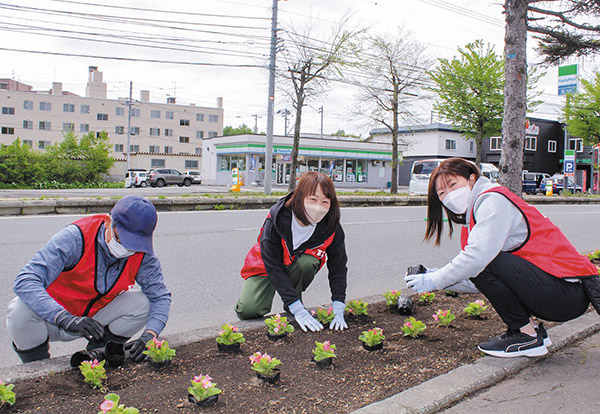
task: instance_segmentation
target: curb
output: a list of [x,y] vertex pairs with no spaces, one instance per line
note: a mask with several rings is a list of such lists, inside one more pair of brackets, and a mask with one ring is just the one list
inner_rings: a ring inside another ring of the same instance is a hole
[[[516,373],[536,363],[539,358],[498,358],[486,356],[471,364],[465,365],[400,393],[352,412],[352,414],[386,414],[392,412],[399,414],[430,414],[449,407],[475,392],[498,383],[508,376]],[[550,352],[557,351],[576,341],[592,334],[600,330],[600,320],[594,310],[576,319],[564,323],[547,331],[553,342],[549,349]]]

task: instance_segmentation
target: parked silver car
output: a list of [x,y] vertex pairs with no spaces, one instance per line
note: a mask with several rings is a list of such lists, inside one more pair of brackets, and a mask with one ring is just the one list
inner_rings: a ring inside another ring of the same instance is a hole
[[184,174],[190,176],[192,179],[193,184],[201,184],[202,180],[201,176],[201,172],[196,170],[187,170],[189,171],[185,171]]
[[174,169],[160,168],[151,170],[148,177],[149,184],[153,187],[163,187],[166,185],[173,185],[175,184],[179,186],[190,186],[193,180],[190,176],[183,174],[179,171]]

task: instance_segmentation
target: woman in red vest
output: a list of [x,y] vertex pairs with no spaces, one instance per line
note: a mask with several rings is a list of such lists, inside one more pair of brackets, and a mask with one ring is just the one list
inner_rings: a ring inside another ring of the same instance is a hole
[[447,265],[437,270],[421,274],[406,276],[407,285],[420,293],[437,289],[480,292],[486,296],[508,327],[507,333],[478,346],[481,351],[497,357],[536,356],[545,355],[551,343],[542,324],[535,326],[532,316],[551,321],[568,321],[586,312],[590,301],[600,303],[587,286],[600,286],[597,268],[585,257],[579,254],[558,228],[538,211],[506,188],[493,183],[481,175],[475,164],[460,158],[451,158],[441,163],[432,173],[429,184],[426,239],[435,238],[435,245],[439,244],[443,225],[443,210],[447,213],[450,236],[453,232],[453,222],[462,225],[461,252]]
[[291,312],[302,329],[314,331],[322,330],[323,326],[309,314],[302,302],[302,293],[310,285],[319,269],[327,262],[328,267],[333,311],[336,316],[330,325],[331,329],[342,330],[347,327],[344,319],[347,267],[347,257],[345,248],[344,233],[340,224],[340,210],[333,183],[328,176],[315,172],[307,172],[302,175],[297,184],[296,190],[280,200],[271,208],[258,237],[258,241],[247,254],[241,273],[244,282],[240,298],[236,304],[235,311],[240,319],[259,318],[270,312],[275,292],[281,297],[284,307]]

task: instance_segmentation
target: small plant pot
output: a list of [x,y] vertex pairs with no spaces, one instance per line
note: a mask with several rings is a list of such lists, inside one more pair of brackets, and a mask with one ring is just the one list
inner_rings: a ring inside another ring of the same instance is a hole
[[106,359],[108,363],[111,367],[117,367],[121,366],[124,362],[125,358],[125,353],[123,343],[109,341],[105,348]]
[[414,308],[414,304],[413,299],[407,296],[400,296],[398,299],[397,312],[402,315],[412,315]]
[[590,259],[592,263],[592,264],[599,265],[600,265],[600,258],[593,258],[595,259]]
[[331,358],[326,358],[318,361],[313,358],[312,357],[312,361],[314,361],[318,369],[325,369],[332,365],[333,363],[333,357],[329,357]]
[[155,361],[151,359],[149,359],[150,364],[155,368],[158,369],[163,369],[169,366],[170,365],[172,360]]
[[288,334],[286,333],[279,335],[271,335],[268,331],[267,334],[267,338],[272,341],[274,342],[284,338],[287,337]]
[[231,354],[236,353],[240,351],[240,343],[227,344],[219,343],[217,341],[217,347],[220,352],[229,353]]
[[263,381],[270,384],[274,384],[278,382],[280,379],[280,374],[281,374],[279,369],[274,369],[275,372],[271,375],[267,375],[257,372],[256,373],[257,378],[258,378]]
[[188,401],[193,404],[197,405],[201,407],[207,407],[215,404],[218,400],[219,394],[213,395],[209,397],[205,398],[201,400],[197,400],[192,394],[188,394]]
[[380,343],[372,346],[365,344],[367,343],[362,342],[362,345],[364,349],[370,352],[371,352],[383,349],[383,342]]
[[447,290],[445,292],[446,297],[447,296],[453,297],[457,297],[459,296],[459,292]]

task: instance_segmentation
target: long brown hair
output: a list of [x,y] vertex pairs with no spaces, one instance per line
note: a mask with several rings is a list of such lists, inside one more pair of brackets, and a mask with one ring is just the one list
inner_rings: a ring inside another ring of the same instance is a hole
[[334,185],[330,177],[315,171],[310,171],[305,173],[300,177],[295,190],[288,201],[286,203],[286,207],[291,208],[297,218],[302,224],[306,225],[310,224],[304,205],[304,199],[316,193],[318,186],[323,193],[330,201],[330,208],[324,220],[327,224],[327,229],[328,233],[335,231],[340,221],[340,209],[336,194]]
[[436,182],[438,178],[445,179],[458,176],[468,179],[474,174],[476,181],[481,175],[479,168],[473,163],[461,158],[454,157],[443,161],[439,166],[435,168],[430,177],[428,191],[427,227],[424,239],[429,240],[435,236],[435,244],[439,246],[443,227],[443,210],[445,210],[448,217],[449,233],[449,237],[452,237],[453,231],[453,223],[466,224],[466,219],[465,214],[458,215],[446,208],[439,198],[436,189]]

